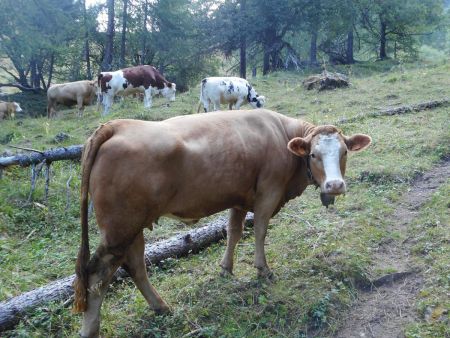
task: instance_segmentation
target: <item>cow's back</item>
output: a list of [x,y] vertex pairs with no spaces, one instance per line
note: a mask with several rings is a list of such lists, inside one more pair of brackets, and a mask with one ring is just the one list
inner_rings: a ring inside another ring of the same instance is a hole
[[286,182],[289,168],[293,169],[293,160],[286,148],[286,133],[278,115],[269,111],[256,110],[252,111],[219,112],[206,115],[183,116],[160,122],[152,122],[128,120],[116,120],[111,123],[115,135],[101,146],[91,176],[94,187],[98,184],[102,185],[103,197],[108,196],[124,196],[133,186],[133,200],[144,201],[155,208],[158,215],[172,214],[182,218],[200,218],[218,211],[235,206],[251,209],[255,195],[255,188],[262,175],[280,176],[273,182],[280,183]]

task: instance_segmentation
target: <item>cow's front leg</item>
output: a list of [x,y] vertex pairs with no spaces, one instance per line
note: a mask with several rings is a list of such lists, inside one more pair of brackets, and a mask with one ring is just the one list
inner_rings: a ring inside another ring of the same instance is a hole
[[263,278],[272,279],[274,276],[267,264],[264,245],[269,221],[278,205],[280,200],[281,194],[280,192],[269,191],[265,194],[260,194],[261,196],[255,204],[254,213],[254,222],[255,244],[255,256],[254,265],[257,269],[257,276]]
[[152,104],[152,89],[150,86],[149,88],[144,90],[144,107],[147,108],[151,108]]
[[232,274],[233,267],[233,263],[234,251],[237,243],[242,235],[244,224],[244,219],[247,212],[242,210],[233,208],[234,209],[230,209],[229,221],[227,231],[227,245],[224,256],[220,264],[222,268],[221,276]]

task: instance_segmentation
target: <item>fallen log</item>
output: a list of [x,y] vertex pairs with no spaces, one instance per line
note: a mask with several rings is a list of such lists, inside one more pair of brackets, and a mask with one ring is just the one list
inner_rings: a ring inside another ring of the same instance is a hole
[[[145,250],[145,260],[147,266],[158,263],[168,258],[176,258],[188,255],[190,253],[195,253],[205,248],[214,243],[218,242],[226,237],[226,229],[228,220],[228,216],[221,216],[204,226],[170,238],[169,239],[146,245]],[[0,332],[13,328],[27,312],[31,311],[36,308],[50,302],[58,301],[66,303],[70,303],[74,292],[72,285],[75,275],[60,279],[40,288],[25,293],[0,303]],[[128,277],[127,273],[123,269],[119,269],[115,274],[114,279]],[[253,223],[253,213],[248,213],[246,217],[246,224],[249,225]]]
[[0,157],[0,169],[2,169],[12,165],[19,165],[23,167],[31,165],[40,163],[46,161],[47,163],[55,161],[64,160],[73,160],[80,159],[83,147],[83,145],[72,145],[72,146],[56,148],[51,149],[43,151],[38,151],[30,150],[33,152],[29,154],[20,154],[12,156]]
[[446,106],[450,104],[450,98],[445,98],[445,99],[429,101],[416,104],[408,105],[371,112],[367,113],[359,113],[355,116],[350,118],[342,118],[338,120],[336,124],[342,124],[354,122],[361,120],[365,118],[370,117],[389,116],[422,111],[436,108]]

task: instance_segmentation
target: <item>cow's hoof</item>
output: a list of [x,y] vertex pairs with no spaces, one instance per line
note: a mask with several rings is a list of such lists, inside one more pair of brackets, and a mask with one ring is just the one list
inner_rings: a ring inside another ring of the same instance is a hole
[[220,276],[225,278],[229,278],[233,277],[233,274],[231,269],[226,269],[228,268],[221,267],[221,269]]
[[262,268],[257,268],[257,275],[258,279],[261,279],[273,282],[274,281],[276,280],[276,276],[274,274],[268,267],[264,267]]
[[171,308],[167,305],[166,305],[159,308],[154,309],[155,314],[161,316],[168,315],[172,313],[172,312]]

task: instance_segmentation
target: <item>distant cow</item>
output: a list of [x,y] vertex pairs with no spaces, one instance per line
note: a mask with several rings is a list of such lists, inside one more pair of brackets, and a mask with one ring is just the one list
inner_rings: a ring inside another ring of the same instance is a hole
[[[162,216],[173,217],[187,221],[200,219],[226,209],[231,209],[228,227],[227,246],[221,264],[224,274],[232,273],[234,251],[243,231],[243,221],[248,211],[254,211],[255,251],[255,266],[260,277],[271,278],[271,272],[266,261],[264,243],[269,221],[286,202],[300,195],[309,184],[320,187],[321,192],[331,198],[347,191],[344,179],[348,151],[361,151],[371,143],[371,137],[360,133],[349,137],[333,126],[318,126],[263,109],[256,110],[222,112],[181,116],[158,122],[123,119],[111,121],[99,127],[87,141],[83,150],[81,190],[81,243],[76,270],[74,311],[84,311],[81,337],[93,337],[99,335],[101,305],[112,276],[120,265],[126,269],[152,309],[162,314],[170,309],[148,280],[144,258],[144,228],[152,228],[153,222]],[[88,193],[93,202],[101,240],[94,255],[90,260],[88,232]]]
[[142,66],[131,67],[111,72],[101,72],[98,76],[98,82],[99,92],[103,97],[103,104],[104,108],[103,115],[108,114],[113,101],[114,96],[119,95],[124,96],[138,92],[144,92],[144,107],[150,108],[152,104],[152,97],[157,94],[161,94],[170,101],[175,101],[176,84],[168,81],[165,78],[155,67],[148,65],[140,65]]
[[7,118],[12,119],[16,118],[15,117],[15,113],[17,112],[21,112],[22,110],[20,106],[17,102],[10,102],[0,101],[0,120],[7,119]]
[[56,112],[56,105],[59,104],[70,107],[76,104],[78,109],[78,116],[82,117],[85,106],[92,104],[96,94],[96,85],[95,81],[87,80],[83,80],[81,81],[71,82],[60,84],[53,84],[47,91],[48,106],[47,107],[48,119],[54,116]]
[[214,110],[220,110],[220,104],[228,104],[230,110],[233,109],[240,109],[241,105],[248,103],[254,108],[262,108],[265,103],[265,96],[259,96],[251,85],[244,79],[236,77],[209,77],[201,80],[200,96],[200,100],[205,112],[210,111],[209,106],[211,102],[214,106]]

